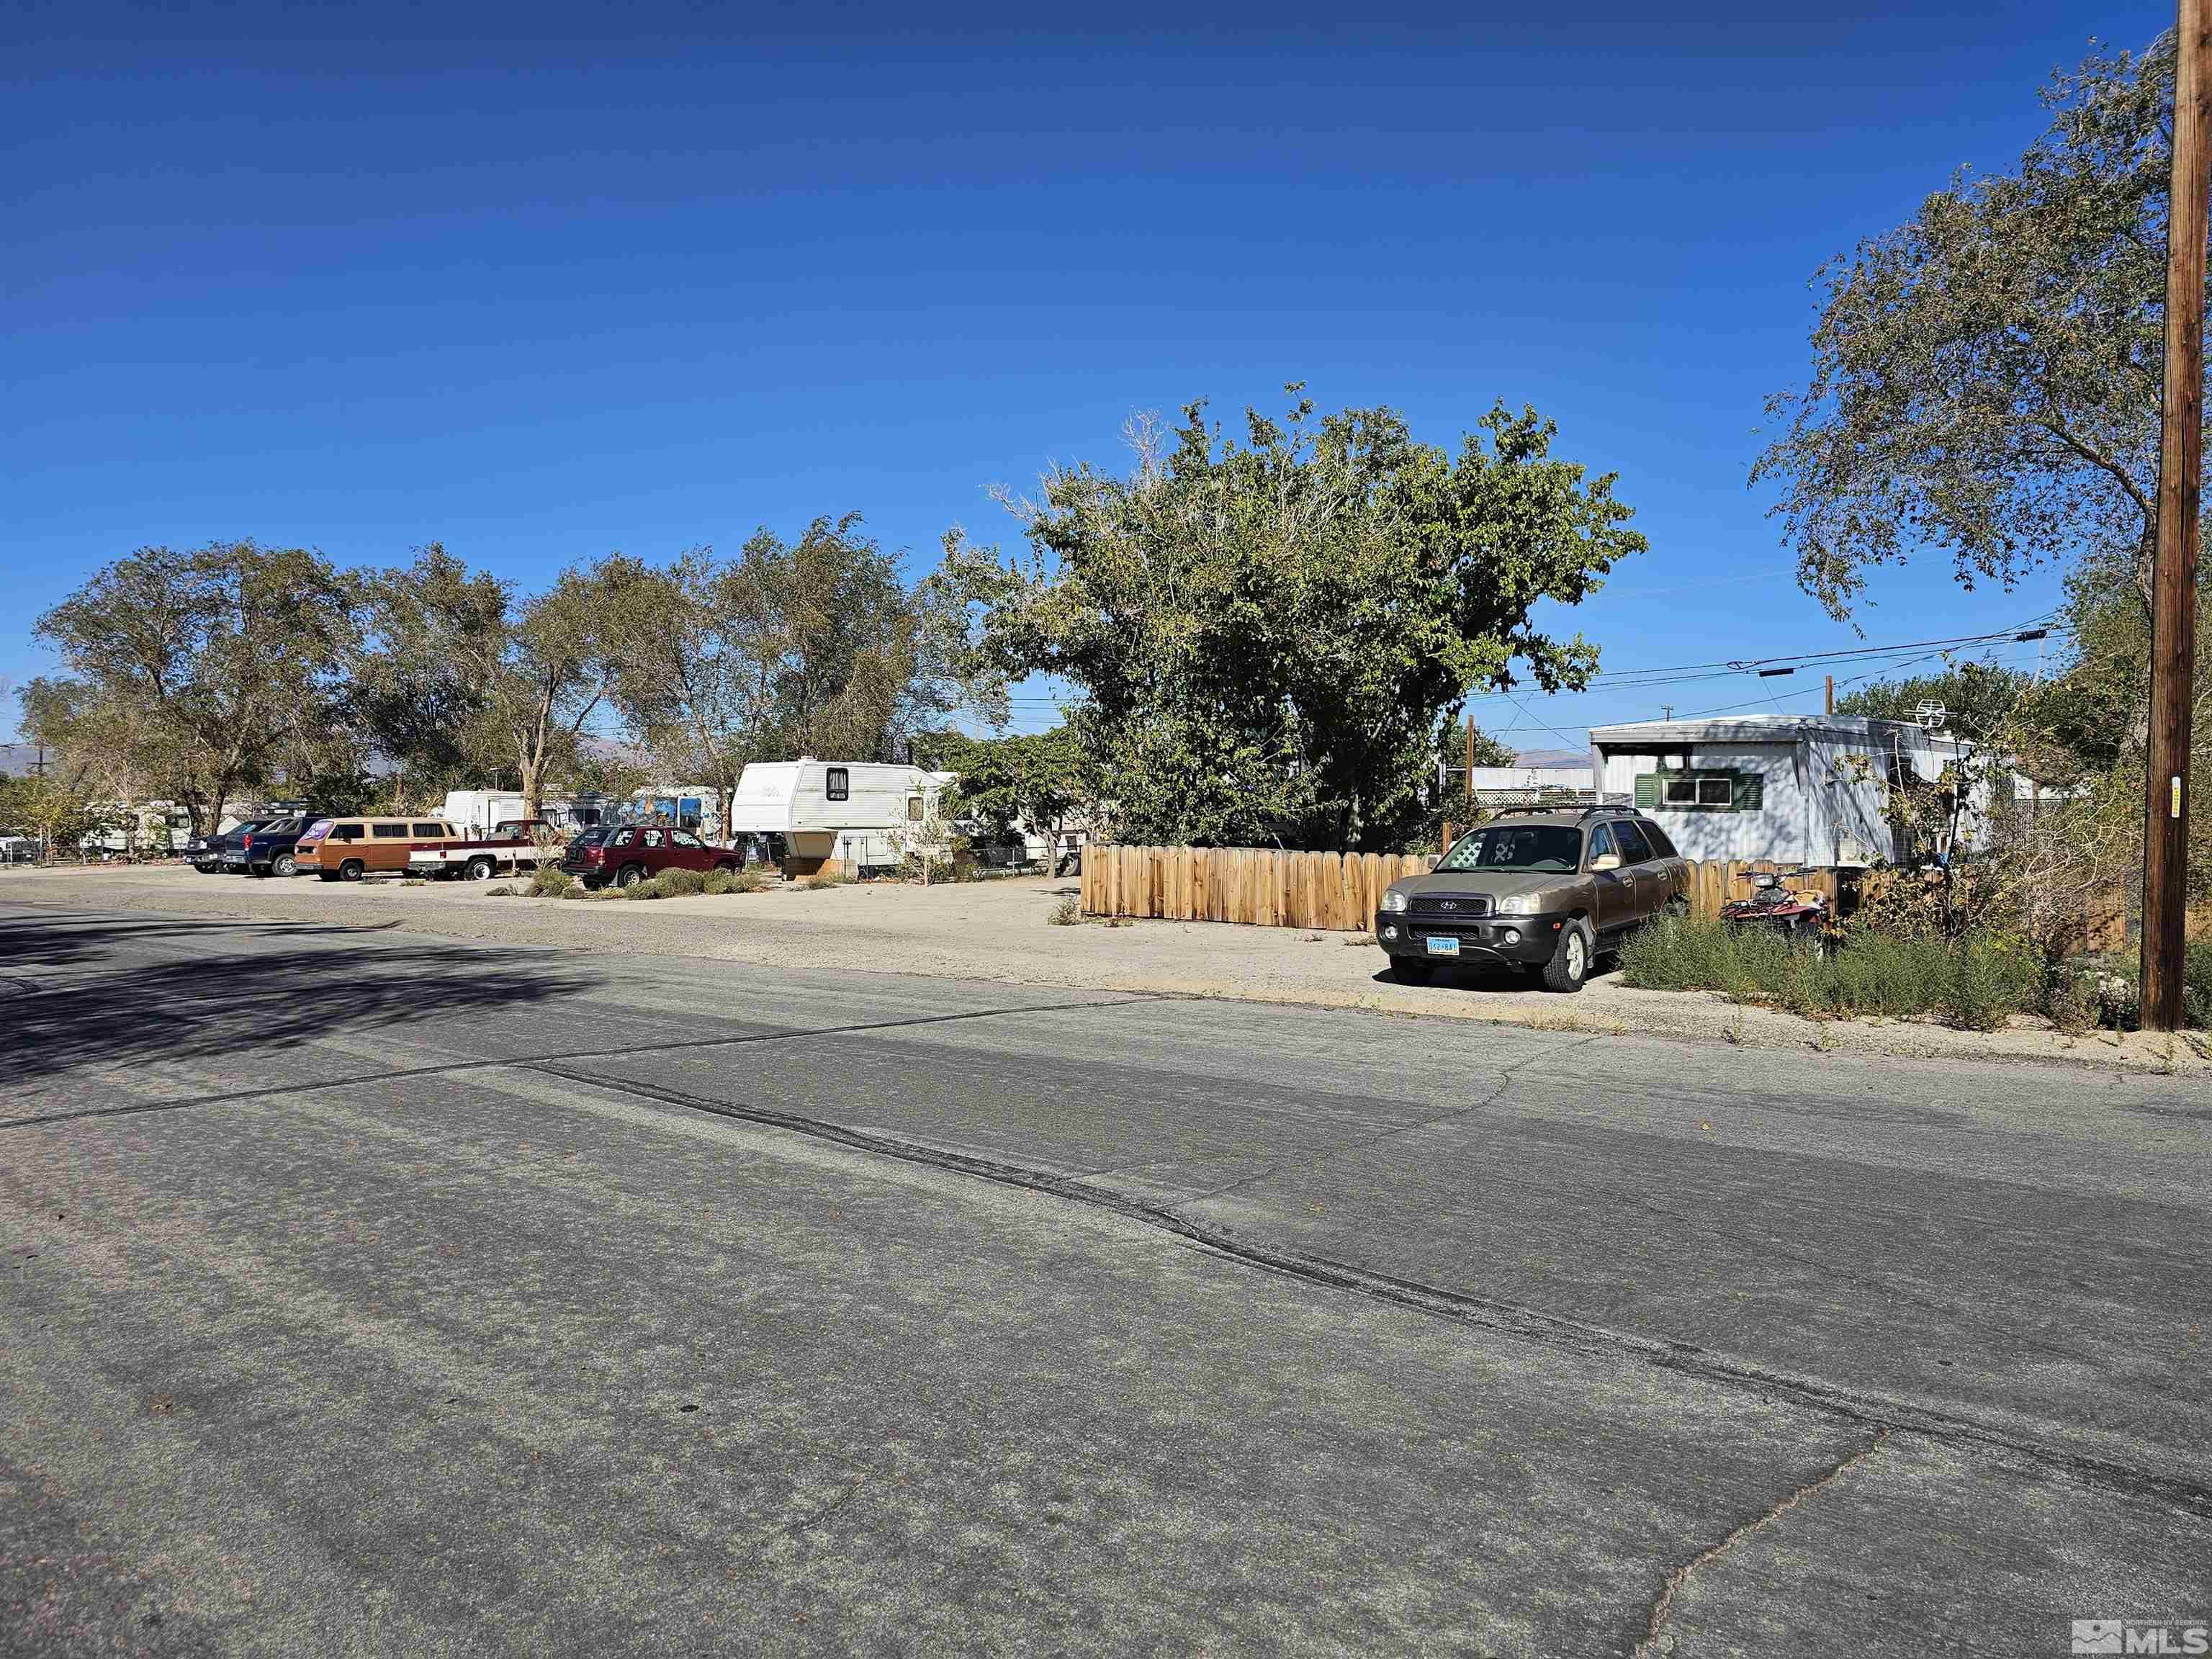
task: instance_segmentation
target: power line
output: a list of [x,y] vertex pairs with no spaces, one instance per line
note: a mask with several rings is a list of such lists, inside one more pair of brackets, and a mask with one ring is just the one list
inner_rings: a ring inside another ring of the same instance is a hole
[[[1737,659],[1723,661],[1629,669],[1593,674],[1583,690],[1624,690],[1662,684],[1694,683],[1698,680],[1723,678],[1783,665],[1803,665],[1816,663],[1875,660],[1928,649],[1956,650],[1977,645],[2013,643],[2021,633],[2041,628],[2049,635],[2065,635],[2072,630],[2054,623],[2055,611],[2002,629],[1979,634],[1802,653]],[[1473,695],[1480,700],[1511,699],[1522,694],[1504,690]]]

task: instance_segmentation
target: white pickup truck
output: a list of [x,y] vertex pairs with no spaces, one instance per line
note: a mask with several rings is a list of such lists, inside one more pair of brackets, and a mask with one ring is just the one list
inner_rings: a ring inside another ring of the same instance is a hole
[[497,822],[487,837],[419,847],[410,853],[409,871],[412,876],[434,878],[459,877],[472,880],[489,880],[495,875],[533,872],[542,864],[558,865],[565,848],[557,828],[543,819],[517,819]]

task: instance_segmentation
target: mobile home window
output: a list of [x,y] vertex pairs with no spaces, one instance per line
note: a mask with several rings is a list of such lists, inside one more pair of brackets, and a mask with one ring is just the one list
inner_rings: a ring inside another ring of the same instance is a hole
[[826,769],[825,787],[826,799],[834,801],[844,801],[849,799],[850,791],[849,769],[842,767],[830,767]]
[[909,822],[921,823],[924,817],[924,799],[920,794],[909,794],[907,800],[907,817]]
[[1635,805],[1645,810],[1757,811],[1763,806],[1763,779],[1758,772],[1671,770],[1642,775],[1637,778]]

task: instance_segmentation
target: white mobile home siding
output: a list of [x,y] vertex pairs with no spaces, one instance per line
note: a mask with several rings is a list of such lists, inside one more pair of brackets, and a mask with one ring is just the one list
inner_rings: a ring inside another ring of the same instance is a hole
[[[1729,772],[1759,780],[1759,805],[1737,810],[1646,807],[1685,856],[1700,860],[1765,860],[1824,867],[1893,860],[1901,854],[1888,813],[1888,776],[1893,756],[1922,779],[1934,781],[1961,750],[1957,743],[1905,723],[1852,720],[1760,723],[1739,720],[1708,722],[1709,739],[1694,722],[1656,722],[1593,731],[1594,763],[1606,798],[1633,802],[1638,777],[1659,770],[1662,752],[1670,766],[1695,772]],[[1970,840],[1978,838],[1985,802],[1972,802],[1961,824]]]

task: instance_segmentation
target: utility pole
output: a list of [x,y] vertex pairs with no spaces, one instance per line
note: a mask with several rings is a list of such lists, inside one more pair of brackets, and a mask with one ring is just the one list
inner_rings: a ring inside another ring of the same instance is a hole
[[1474,817],[1474,727],[1470,707],[1465,718],[1466,799],[1470,823]]
[[1825,676],[1825,714],[1832,717],[1835,713],[1835,685],[1833,674]]
[[2183,1024],[2187,802],[2195,651],[2195,586],[2202,459],[2202,394],[2208,185],[2212,185],[2212,89],[2207,86],[2208,55],[2212,55],[2212,0],[2178,0],[2177,64],[2169,217],[2160,460],[2154,557],[2141,964],[2141,1016],[2144,1029],[2171,1031]]

